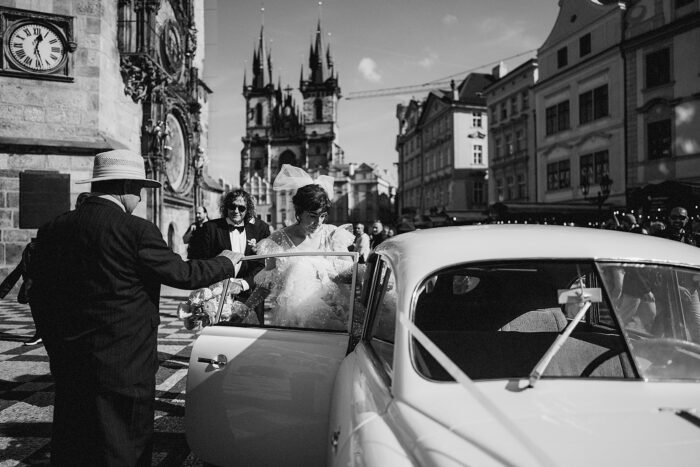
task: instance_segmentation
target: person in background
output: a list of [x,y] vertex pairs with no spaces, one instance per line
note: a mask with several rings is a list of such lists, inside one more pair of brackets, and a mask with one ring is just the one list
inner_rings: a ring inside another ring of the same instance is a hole
[[51,442],[51,466],[151,465],[154,423],[156,373],[158,366],[157,342],[161,284],[183,289],[195,289],[223,279],[233,274],[242,254],[229,251],[209,260],[185,261],[166,244],[160,231],[153,223],[132,214],[140,202],[143,188],[160,188],[160,182],[146,178],[143,156],[127,150],[113,150],[95,155],[92,178],[76,183],[92,183],[92,193],[77,209],[60,215],[38,230],[35,250],[29,270],[34,283],[29,298],[39,334],[43,339],[49,359],[55,393]]
[[355,239],[350,251],[358,252],[359,256],[359,263],[365,263],[369,255],[370,251],[370,240],[369,236],[364,232],[365,228],[364,224],[358,222],[354,225],[354,229]]
[[687,226],[689,219],[687,210],[682,207],[678,206],[671,209],[669,214],[666,228],[658,234],[658,236],[672,240],[673,240],[696,246],[692,233],[688,231]]
[[382,222],[380,220],[376,220],[373,224],[372,229],[372,233],[370,237],[370,247],[372,251],[387,238],[384,230]]
[[188,245],[193,235],[196,230],[202,227],[205,222],[209,221],[207,209],[203,206],[198,206],[195,211],[195,220],[189,227],[183,236],[183,242]]
[[[246,191],[239,189],[227,193],[222,197],[220,205],[221,218],[208,221],[200,228],[195,231],[188,250],[188,258],[193,259],[212,258],[224,250],[230,250],[242,253],[247,256],[256,254],[258,242],[270,236],[270,229],[268,224],[256,217],[254,200]],[[236,266],[235,279],[231,282],[229,290],[235,294],[239,294],[241,300],[246,300],[255,286],[254,277],[264,266],[264,261],[244,261]],[[263,322],[263,303],[255,310],[261,323]]]
[[648,234],[648,231],[638,224],[635,216],[631,213],[623,214],[620,224],[620,230],[632,233]]

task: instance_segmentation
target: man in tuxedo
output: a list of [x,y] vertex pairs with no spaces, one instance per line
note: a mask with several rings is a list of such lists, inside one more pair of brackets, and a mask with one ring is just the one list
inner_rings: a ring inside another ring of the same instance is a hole
[[[256,218],[254,202],[250,194],[241,189],[226,193],[222,198],[220,209],[222,217],[206,222],[201,228],[197,229],[191,240],[188,255],[190,259],[210,258],[217,255],[223,250],[230,250],[242,253],[247,256],[255,254],[257,242],[270,235],[270,227],[263,221]],[[238,293],[240,301],[246,301],[255,285],[254,276],[264,268],[264,261],[244,261],[236,265],[235,279],[232,283],[231,293]],[[256,309],[259,323],[264,323],[264,307],[262,303]]]
[[158,367],[157,338],[161,284],[183,289],[203,287],[231,275],[242,254],[226,251],[208,260],[185,261],[167,246],[160,231],[152,222],[131,214],[140,202],[143,188],[160,188],[160,182],[146,178],[143,157],[128,150],[113,150],[95,156],[92,178],[77,183],[92,182],[92,194],[77,209],[60,215],[38,230],[35,253],[29,266],[33,284],[29,298],[39,334],[43,337],[55,383],[55,393],[51,447],[51,464],[55,466],[151,465],[155,398],[155,378]]

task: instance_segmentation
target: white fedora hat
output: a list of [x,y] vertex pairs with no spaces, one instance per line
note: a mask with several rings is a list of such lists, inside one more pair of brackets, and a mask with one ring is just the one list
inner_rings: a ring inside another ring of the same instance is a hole
[[146,178],[144,164],[144,159],[139,155],[128,150],[118,149],[97,154],[94,161],[92,178],[83,180],[76,181],[77,184],[109,180],[139,180],[145,188],[157,188],[161,187],[161,183],[156,180]]

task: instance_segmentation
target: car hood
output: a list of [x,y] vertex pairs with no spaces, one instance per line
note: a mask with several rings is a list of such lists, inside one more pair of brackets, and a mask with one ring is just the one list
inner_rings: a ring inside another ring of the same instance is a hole
[[[473,452],[475,447],[485,452],[490,452],[494,464],[533,465],[672,465],[697,465],[700,444],[700,386],[692,383],[672,383],[541,381],[534,389],[514,389],[511,382],[496,381],[475,384],[501,414],[496,416],[461,388],[464,396],[444,405],[445,398],[425,405],[422,400],[414,407],[442,426],[444,430],[422,431],[426,424],[419,422],[421,429],[415,433],[414,454],[420,458],[422,453],[452,451],[449,458],[467,461],[462,453]],[[450,433],[447,437],[444,428]]]

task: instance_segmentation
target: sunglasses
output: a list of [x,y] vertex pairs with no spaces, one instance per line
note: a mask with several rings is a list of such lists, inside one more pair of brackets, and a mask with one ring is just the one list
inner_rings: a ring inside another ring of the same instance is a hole
[[233,211],[234,210],[240,212],[244,212],[247,210],[246,206],[232,204],[227,206],[228,209]]
[[672,220],[683,221],[687,220],[687,217],[683,216],[675,215],[673,215],[669,217]]

